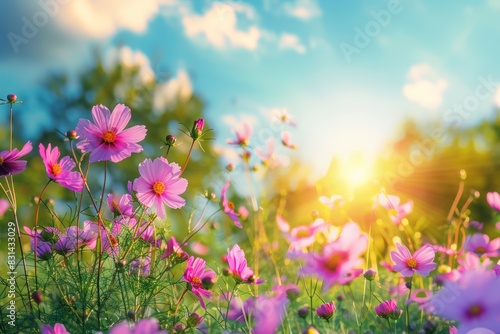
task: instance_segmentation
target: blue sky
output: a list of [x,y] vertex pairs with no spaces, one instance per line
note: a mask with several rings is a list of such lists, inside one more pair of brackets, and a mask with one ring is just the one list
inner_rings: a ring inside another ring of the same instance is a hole
[[[292,132],[299,154],[319,172],[324,171],[333,154],[346,156],[358,150],[370,155],[382,149],[385,142],[396,135],[400,125],[408,116],[423,122],[437,121],[443,130],[454,124],[469,124],[491,116],[500,104],[500,68],[498,64],[500,25],[500,0],[464,1],[363,1],[267,0],[251,1],[135,0],[42,0],[36,3],[24,0],[5,5],[10,15],[0,26],[0,36],[4,36],[0,67],[4,93],[17,92],[27,103],[23,108],[44,108],[36,103],[38,82],[50,71],[61,69],[78,72],[91,58],[91,48],[97,46],[107,55],[120,44],[129,52],[120,59],[145,66],[144,76],[169,77],[171,82],[162,92],[170,99],[182,98],[194,91],[206,100],[208,117],[219,134],[217,144],[222,145],[230,134],[228,130],[234,120],[249,119],[259,123],[254,134],[269,126],[268,116],[273,108],[284,109],[293,115],[298,125]],[[36,33],[26,37],[26,21],[38,24]]]

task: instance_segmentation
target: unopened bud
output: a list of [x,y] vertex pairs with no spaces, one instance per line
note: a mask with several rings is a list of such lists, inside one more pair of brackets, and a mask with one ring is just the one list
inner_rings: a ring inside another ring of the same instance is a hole
[[43,300],[41,291],[39,290],[37,290],[33,292],[32,295],[33,300],[39,305],[41,304]]
[[8,94],[7,97],[7,101],[10,103],[15,103],[17,99],[17,96],[14,94]]
[[74,130],[70,130],[68,131],[67,131],[65,135],[68,140],[74,140],[79,138],[79,137],[76,131]]
[[169,146],[173,146],[175,143],[177,139],[176,138],[174,135],[170,135],[170,134],[166,136],[166,139],[165,144]]

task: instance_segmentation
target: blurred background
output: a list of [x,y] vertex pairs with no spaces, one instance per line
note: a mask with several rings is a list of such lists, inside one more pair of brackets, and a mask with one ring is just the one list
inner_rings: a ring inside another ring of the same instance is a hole
[[[486,191],[500,191],[500,118],[497,112],[500,105],[499,27],[500,0],[462,1],[372,1],[264,0],[260,1],[140,0],[17,0],[2,5],[0,64],[0,96],[14,93],[25,103],[14,106],[15,148],[30,140],[35,148],[29,156],[29,172],[16,176],[19,194],[32,194],[20,198],[23,223],[31,225],[33,189],[41,189],[46,181],[37,148],[40,142],[63,146],[63,133],[75,127],[79,117],[89,118],[92,105],[103,104],[111,109],[119,102],[132,108],[133,124],[145,124],[148,129],[144,154],[151,158],[166,153],[160,147],[166,135],[173,134],[180,139],[168,159],[182,163],[189,147],[189,138],[179,131],[199,117],[206,118],[212,141],[203,143],[204,152],[197,149],[185,174],[190,183],[188,197],[193,197],[207,188],[219,191],[227,175],[223,168],[229,163],[238,164],[238,152],[225,144],[237,124],[244,121],[254,126],[249,151],[264,147],[269,137],[278,137],[286,125],[296,149],[283,151],[289,158],[286,165],[271,169],[261,166],[257,156],[252,156],[258,182],[268,185],[266,201],[283,204],[282,211],[302,224],[308,222],[311,210],[324,210],[317,197],[339,194],[353,201],[347,209],[348,216],[362,224],[371,222],[371,198],[380,191],[400,196],[403,202],[414,199],[415,209],[409,220],[427,232],[430,240],[439,239],[458,188],[461,169],[467,174],[462,202],[474,191],[481,193],[471,206],[471,219],[481,221],[491,228],[496,222],[484,198]],[[137,165],[145,155],[134,155],[131,159],[113,166],[112,179],[117,192],[125,191],[126,181],[138,177]],[[8,106],[2,106],[0,136],[3,150],[8,148]],[[232,177],[244,205],[245,181]],[[63,188],[51,187],[50,197],[69,196]],[[275,123],[283,114],[297,125]],[[8,211],[1,222],[12,219]]]

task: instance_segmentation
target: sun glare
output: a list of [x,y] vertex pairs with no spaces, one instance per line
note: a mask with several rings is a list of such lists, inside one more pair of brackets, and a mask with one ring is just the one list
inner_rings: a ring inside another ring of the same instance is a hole
[[357,188],[362,186],[368,183],[372,180],[374,176],[373,169],[373,164],[368,158],[360,154],[351,156],[347,161],[343,163],[343,173],[347,186],[353,188]]

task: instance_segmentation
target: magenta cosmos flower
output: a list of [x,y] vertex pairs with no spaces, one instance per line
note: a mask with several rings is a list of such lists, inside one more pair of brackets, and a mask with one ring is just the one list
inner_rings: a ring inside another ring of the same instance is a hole
[[486,194],[486,198],[488,203],[491,207],[497,211],[500,211],[500,194],[497,192],[489,192]]
[[183,207],[185,204],[185,200],[179,196],[186,190],[188,183],[186,179],[179,177],[181,170],[179,166],[175,163],[168,163],[167,159],[160,157],[152,161],[148,158],[138,166],[141,177],[136,179],[133,184],[133,188],[137,193],[138,200],[144,205],[149,208],[155,208],[159,218],[165,218],[166,214],[164,204],[171,208],[176,209]]
[[403,204],[400,204],[400,197],[390,194],[388,195],[382,193],[375,197],[375,203],[383,207],[388,210],[388,214],[390,219],[396,224],[400,223],[402,219],[409,215],[413,210],[414,202],[411,200]]
[[407,247],[397,242],[396,246],[398,251],[391,251],[391,257],[395,264],[394,266],[394,270],[401,273],[404,277],[411,277],[416,272],[423,276],[428,276],[430,272],[436,268],[436,264],[434,263],[435,251],[429,245],[425,245],[419,249],[412,255]]
[[4,151],[0,152],[0,177],[16,174],[22,172],[26,167],[27,161],[18,159],[22,157],[29,153],[32,149],[32,144],[28,141],[23,147],[20,152],[16,147],[11,151]]
[[[445,282],[443,288],[440,289],[430,301],[430,310],[440,316],[452,320],[458,321],[459,325],[458,327],[459,333],[465,333],[476,328],[486,328],[496,333],[500,333],[500,281],[492,271],[478,270],[472,270],[463,274],[457,282]],[[476,332],[479,333],[489,333],[488,331]]]
[[250,138],[252,134],[252,128],[250,124],[245,122],[240,124],[239,124],[233,132],[236,136],[236,140],[227,140],[227,143],[230,144],[234,145],[238,145],[244,148],[244,147],[248,146],[250,142]]
[[398,309],[397,304],[395,300],[391,299],[383,302],[378,305],[379,306],[374,307],[376,314],[380,317],[385,319],[390,318],[396,320],[397,318],[398,320],[401,315],[402,311]]
[[481,234],[480,233],[467,236],[464,243],[464,247],[466,251],[474,252],[479,255],[490,256],[494,257],[499,255],[500,243],[500,238],[496,238],[490,241],[490,237],[486,234]]
[[242,226],[239,220],[239,214],[238,214],[234,211],[235,207],[233,203],[229,201],[226,194],[228,189],[230,185],[230,181],[228,180],[221,192],[221,202],[223,210],[223,212],[227,214],[238,228],[242,228]]
[[39,144],[39,152],[45,166],[48,177],[59,184],[68,189],[77,192],[83,191],[84,183],[80,173],[71,171],[76,165],[74,161],[68,156],[63,157],[59,163],[60,152],[57,146],[53,150],[49,143],[46,149],[43,144]]
[[247,262],[244,251],[240,249],[239,245],[235,244],[231,250],[228,249],[227,259],[231,276],[238,282],[249,283],[253,276],[253,270],[247,266]]
[[352,222],[346,224],[337,239],[325,245],[321,253],[319,254],[312,253],[306,257],[306,263],[302,270],[302,274],[309,275],[314,275],[323,280],[323,292],[327,290],[335,284],[342,285],[348,284],[355,278],[362,274],[363,270],[358,268],[363,265],[364,261],[360,256],[365,252],[368,242],[367,236],[362,233],[356,223]]
[[200,304],[205,310],[206,308],[203,298],[210,298],[211,294],[211,291],[207,290],[203,287],[203,280],[206,276],[211,278],[215,276],[215,273],[211,270],[205,271],[206,263],[203,259],[199,258],[195,259],[192,255],[188,260],[187,266],[185,271],[183,275],[183,280],[189,283],[191,287],[191,292],[199,298]]
[[66,330],[65,326],[59,323],[56,323],[52,329],[52,326],[48,324],[43,325],[41,328],[41,334],[71,334]]
[[124,321],[113,327],[109,332],[109,334],[165,334],[169,333],[165,330],[160,330],[160,326],[158,320],[154,318],[145,318],[140,320],[134,324],[130,324]]
[[125,127],[131,118],[131,110],[123,104],[118,103],[111,114],[108,108],[102,105],[93,106],[92,111],[93,123],[85,119],[80,119],[77,125],[76,130],[82,139],[80,141],[77,146],[83,153],[90,152],[89,162],[106,161],[118,162],[128,157],[133,153],[138,153],[143,150],[142,146],[136,144],[145,138],[147,130],[143,125],[137,125],[127,129]]

